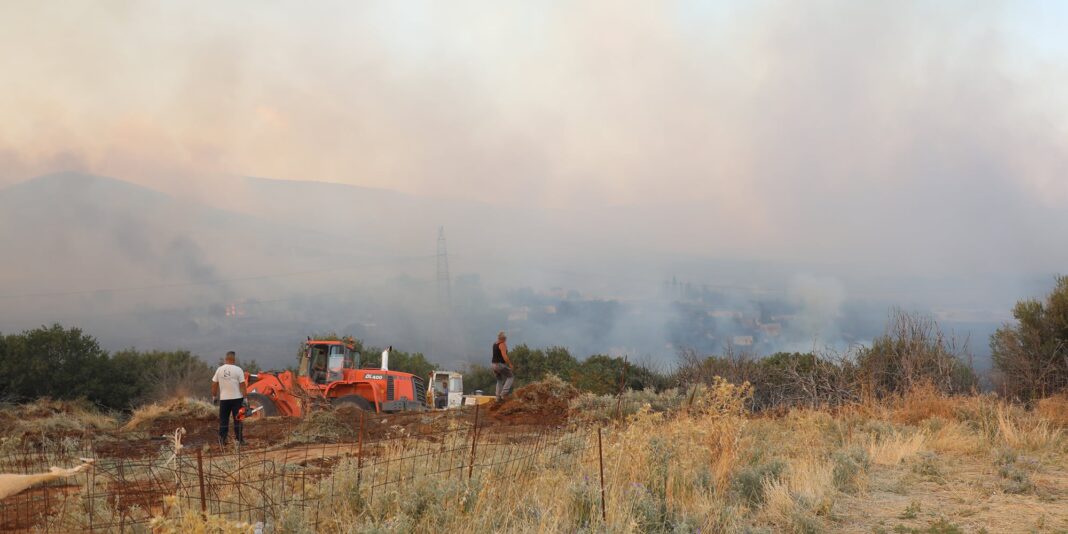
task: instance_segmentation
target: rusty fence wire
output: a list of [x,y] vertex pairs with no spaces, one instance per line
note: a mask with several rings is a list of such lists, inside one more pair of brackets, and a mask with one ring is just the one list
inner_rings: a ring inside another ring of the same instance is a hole
[[[502,424],[488,425],[481,422],[476,408],[462,411],[396,415],[360,414],[358,439],[337,443],[290,444],[252,448],[186,447],[176,451],[172,443],[160,442],[160,447],[125,451],[113,443],[96,443],[90,440],[68,440],[0,452],[0,473],[27,474],[46,472],[53,466],[71,467],[84,458],[95,459],[93,467],[75,476],[46,483],[0,501],[0,531],[51,532],[149,532],[153,518],[163,516],[174,507],[252,524],[261,523],[270,531],[284,512],[299,509],[316,526],[330,514],[323,506],[335,498],[356,495],[370,506],[384,494],[425,479],[469,481],[476,476],[481,484],[521,478],[541,467],[558,463],[564,456],[580,457],[591,447],[598,447],[596,428],[571,425],[516,427]],[[369,432],[366,427],[397,429],[391,432]]]

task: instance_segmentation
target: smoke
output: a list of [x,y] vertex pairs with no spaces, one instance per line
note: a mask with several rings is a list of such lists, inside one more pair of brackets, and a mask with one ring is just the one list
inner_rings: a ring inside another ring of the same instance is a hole
[[664,253],[718,255],[774,260],[857,261],[873,269],[891,259],[912,272],[982,264],[987,270],[1049,269],[1066,261],[1065,251],[1037,246],[1043,230],[1064,227],[1068,188],[1059,177],[1065,165],[1063,100],[1049,96],[1065,85],[1064,70],[1043,64],[1012,24],[1013,4],[771,2],[704,9],[695,4],[599,3],[513,8],[475,2],[401,7],[388,3],[305,6],[295,11],[239,2],[211,8],[211,16],[197,17],[178,4],[82,4],[76,9],[30,6],[4,10],[2,46],[34,54],[6,54],[0,67],[8,91],[0,110],[9,119],[0,151],[19,160],[3,175],[8,182],[69,165],[210,199],[220,173],[355,183],[419,194],[537,208],[579,209],[600,224],[580,234],[614,247],[646,247]]
[[[857,332],[845,310],[905,298],[938,309],[1007,310],[1017,288],[1068,263],[1068,248],[1047,246],[1068,239],[1065,50],[1050,45],[1061,29],[1032,24],[1051,17],[1018,3],[773,1],[741,3],[564,2],[514,6],[491,2],[401,3],[319,3],[294,9],[244,1],[191,9],[185,3],[79,3],[0,6],[1,81],[6,91],[0,102],[0,187],[46,173],[71,170],[113,176],[257,220],[221,218],[199,208],[146,214],[86,220],[103,225],[79,244],[66,235],[37,243],[37,225],[0,233],[29,258],[47,258],[46,266],[14,261],[0,275],[8,294],[55,284],[72,289],[321,269],[376,258],[430,254],[434,228],[449,227],[454,271],[479,274],[489,307],[522,307],[508,297],[516,287],[576,289],[591,301],[549,314],[540,302],[543,327],[527,326],[531,342],[558,340],[597,351],[656,350],[699,320],[716,327],[697,342],[717,347],[759,325],[740,325],[727,311],[773,324],[759,293],[710,295],[702,310],[649,296],[683,263],[693,284],[731,284],[781,290],[793,321],[775,347],[835,344]],[[425,281],[432,269],[396,262],[359,274],[361,297],[377,303],[304,315],[335,325],[404,324],[387,338],[423,330],[429,304],[383,282],[399,275]],[[354,289],[351,276],[227,285],[219,298],[268,300]],[[334,182],[398,192],[282,187],[266,191],[234,176]],[[116,242],[108,247],[126,260],[117,268],[96,259],[75,274],[62,257],[91,257],[99,232]],[[205,291],[135,303],[168,309],[195,306]],[[507,314],[484,313],[473,323],[492,332],[508,326]],[[463,325],[414,334],[426,345]]]
[[[787,301],[797,308],[797,314],[790,320],[787,337],[800,346],[784,347],[786,350],[801,351],[817,350],[826,347],[844,349],[838,322],[842,319],[842,308],[846,301],[846,293],[844,285],[835,278],[806,275],[797,275],[791,279],[786,295]],[[806,341],[810,341],[808,346],[801,345]],[[806,335],[811,339],[805,340]]]

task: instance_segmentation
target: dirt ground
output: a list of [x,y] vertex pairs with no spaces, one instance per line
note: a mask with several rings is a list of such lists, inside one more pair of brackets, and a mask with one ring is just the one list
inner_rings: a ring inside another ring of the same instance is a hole
[[[434,442],[444,432],[473,427],[476,417],[486,439],[507,440],[568,423],[569,401],[579,394],[570,384],[556,379],[521,387],[504,403],[479,406],[477,416],[475,407],[467,406],[460,410],[384,414],[362,413],[357,409],[349,407],[301,418],[274,417],[246,421],[244,433],[249,448],[276,448],[317,443],[355,442],[361,434],[366,441],[418,436]],[[156,455],[169,445],[177,428],[184,428],[183,446],[191,449],[217,444],[218,423],[212,405],[189,399],[177,399],[139,409],[127,421],[115,414],[100,413],[78,402],[44,400],[0,410],[0,421],[7,430],[0,432],[7,439],[15,439],[23,448],[54,443],[68,438],[88,442],[95,453],[103,457],[144,457]]]
[[488,408],[490,424],[557,426],[566,423],[569,413],[571,400],[578,396],[578,391],[571,385],[558,379],[554,380],[546,380],[518,388],[511,397],[501,403],[491,404]]
[[1018,494],[1005,491],[1005,480],[989,457],[983,455],[939,458],[936,469],[917,469],[915,463],[889,467],[872,465],[867,492],[842,498],[835,507],[834,531],[856,533],[938,532],[992,533],[1068,532],[1068,468],[1056,462],[1037,461],[1031,477],[1035,488]]
[[[175,430],[180,427],[186,430],[182,446],[194,448],[213,445],[217,442],[218,424],[215,417],[187,418],[168,418],[155,421],[145,430],[134,432],[118,430],[95,435],[95,446],[97,453],[106,456],[132,457],[155,454],[168,443]],[[359,436],[361,415],[358,409],[341,408],[320,424],[332,426],[340,425],[340,432],[330,432],[330,436],[317,437],[314,428],[309,430],[301,418],[272,417],[245,422],[244,430],[247,448],[282,447],[294,440],[294,436],[303,432],[305,442],[324,443],[339,441],[355,442]],[[419,436],[432,441],[439,439],[441,434],[458,425],[472,426],[476,417],[474,408],[466,407],[461,411],[388,414],[363,414],[363,439],[368,442],[394,438]],[[528,402],[530,397],[537,394],[537,390],[524,394],[523,402],[518,397],[495,408],[480,407],[479,424],[488,439],[505,439],[509,436],[528,434],[544,427],[563,424],[567,418],[566,403],[545,405]]]

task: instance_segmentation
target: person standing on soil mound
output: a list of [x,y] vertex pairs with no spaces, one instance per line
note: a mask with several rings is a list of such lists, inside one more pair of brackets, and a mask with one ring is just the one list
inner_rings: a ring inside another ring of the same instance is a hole
[[220,446],[225,446],[228,435],[230,418],[233,418],[234,433],[236,441],[240,444],[244,444],[242,423],[238,418],[239,410],[243,404],[247,389],[244,371],[236,365],[236,354],[233,350],[226,353],[225,364],[217,369],[212,379],[212,398],[218,400],[219,412],[219,428]]
[[512,365],[507,353],[506,336],[505,332],[501,331],[498,335],[498,340],[493,344],[492,353],[491,367],[496,377],[496,401],[501,403],[511,392],[514,376]]

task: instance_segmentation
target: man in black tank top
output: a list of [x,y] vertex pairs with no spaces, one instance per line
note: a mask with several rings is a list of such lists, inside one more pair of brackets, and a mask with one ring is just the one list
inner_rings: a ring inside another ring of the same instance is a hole
[[496,399],[498,403],[503,400],[511,393],[514,377],[512,369],[512,364],[507,353],[506,336],[502,330],[498,335],[497,341],[493,344],[492,351],[491,367],[497,379],[496,386]]

